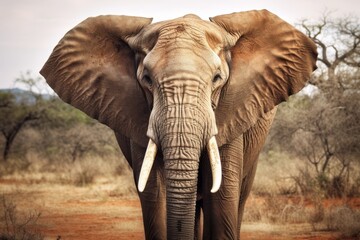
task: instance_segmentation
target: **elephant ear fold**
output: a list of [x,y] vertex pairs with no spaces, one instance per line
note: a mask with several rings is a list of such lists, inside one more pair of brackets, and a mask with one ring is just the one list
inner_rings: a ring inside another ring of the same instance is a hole
[[266,10],[234,13],[218,16],[209,19],[214,23],[225,29],[231,54],[230,69],[230,76],[227,85],[223,91],[216,112],[219,132],[218,137],[219,145],[233,140],[238,134],[246,131],[268,112],[291,95],[301,90],[309,79],[311,74],[316,68],[317,53],[315,44],[305,35],[275,15]]
[[63,37],[55,48],[40,72],[59,96],[63,100],[110,127],[117,132],[124,135],[145,146],[147,142],[146,133],[149,115],[149,111],[142,91],[136,79],[135,56],[127,41],[138,34],[145,26],[151,23],[151,19],[146,18],[122,16],[100,16],[89,18],[77,25]]

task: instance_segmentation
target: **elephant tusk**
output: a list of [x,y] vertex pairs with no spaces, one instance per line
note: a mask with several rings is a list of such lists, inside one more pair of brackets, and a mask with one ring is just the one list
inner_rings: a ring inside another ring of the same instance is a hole
[[138,188],[139,192],[143,192],[147,183],[150,173],[152,167],[156,156],[157,151],[157,147],[155,143],[154,143],[152,139],[150,139],[148,144],[146,152],[144,158],[140,173],[138,184]]
[[211,191],[211,193],[214,193],[218,191],[220,187],[221,183],[222,176],[221,163],[220,156],[215,136],[211,137],[208,143],[207,148],[210,161],[213,183]]

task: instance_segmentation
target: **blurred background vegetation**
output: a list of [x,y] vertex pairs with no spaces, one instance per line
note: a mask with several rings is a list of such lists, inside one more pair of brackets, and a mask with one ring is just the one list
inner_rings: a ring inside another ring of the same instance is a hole
[[[360,33],[359,22],[357,18],[332,19],[326,15],[317,22],[303,21],[297,26],[317,43],[319,53],[318,68],[311,80],[307,90],[290,98],[288,102],[280,105],[269,137],[261,157],[261,161],[277,161],[281,165],[292,165],[301,162],[296,172],[289,176],[294,182],[297,193],[305,194],[319,188],[328,197],[359,194],[360,179],[358,172],[360,161],[360,49]],[[64,163],[71,164],[87,157],[105,158],[118,158],[119,152],[114,136],[111,130],[91,119],[81,112],[64,103],[56,96],[48,92],[42,77],[34,77],[28,72],[16,79],[16,84],[22,88],[6,89],[0,91],[0,135],[1,166],[7,165],[7,170],[11,172],[17,169],[25,170],[31,166],[32,158],[36,158],[51,166]]]
[[[360,28],[359,18],[350,17],[335,19],[327,14],[316,22],[303,21],[296,26],[314,40],[318,47],[319,56],[318,67],[305,91],[291,97],[287,103],[280,104],[274,123],[259,161],[258,170],[253,189],[253,194],[267,198],[265,214],[259,207],[247,209],[245,220],[251,221],[261,219],[287,221],[292,217],[293,221],[301,221],[298,216],[305,217],[314,224],[326,218],[322,199],[337,198],[347,199],[360,196]],[[49,181],[67,183],[83,186],[91,183],[98,177],[115,175],[129,174],[129,169],[119,150],[112,130],[88,117],[83,113],[64,103],[52,93],[47,92],[43,85],[45,80],[27,73],[15,80],[19,88],[0,90],[0,178],[14,174],[41,173],[57,173]],[[289,205],[288,201],[275,203],[270,199],[274,196],[299,196],[302,200],[310,198],[316,209],[309,215],[303,213],[294,217],[299,205]],[[340,218],[343,210],[334,212],[339,216],[329,215],[327,219],[329,227],[340,228],[330,220]],[[350,210],[354,215],[350,222],[360,223],[360,214]],[[359,224],[354,227],[355,235],[360,233]],[[37,181],[42,181],[47,177],[41,176]]]

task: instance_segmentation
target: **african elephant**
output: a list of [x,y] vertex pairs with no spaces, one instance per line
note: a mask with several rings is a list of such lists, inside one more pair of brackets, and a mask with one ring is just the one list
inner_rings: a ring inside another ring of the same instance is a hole
[[122,152],[132,168],[141,203],[146,239],[239,239],[241,222],[245,202],[253,182],[258,156],[271,125],[278,104],[303,88],[315,68],[317,54],[315,45],[309,38],[275,15],[266,10],[235,13],[213,17],[208,22],[192,14],[180,18],[151,24],[152,19],[126,16],[100,16],[87,19],[69,31],[57,45],[41,71],[48,83],[62,99],[113,129]]

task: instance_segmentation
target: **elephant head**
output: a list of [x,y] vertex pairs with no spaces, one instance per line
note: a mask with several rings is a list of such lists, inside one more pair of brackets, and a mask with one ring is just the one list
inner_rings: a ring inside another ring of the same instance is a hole
[[200,156],[207,147],[211,162],[213,177],[212,193],[218,190],[221,182],[221,168],[217,144],[221,146],[231,141],[253,126],[259,118],[302,88],[315,68],[316,54],[316,47],[306,36],[270,12],[263,10],[236,13],[214,17],[207,21],[202,20],[194,15],[189,15],[172,20],[151,24],[151,19],[138,17],[120,16],[101,16],[87,19],[68,32],[56,47],[41,71],[49,84],[64,101],[74,106],[140,145],[148,148],[145,155],[138,186],[140,191],[144,190],[151,167],[157,152],[161,151],[164,161],[166,187],[167,215],[167,233],[169,239],[192,239],[194,232],[194,218]]

